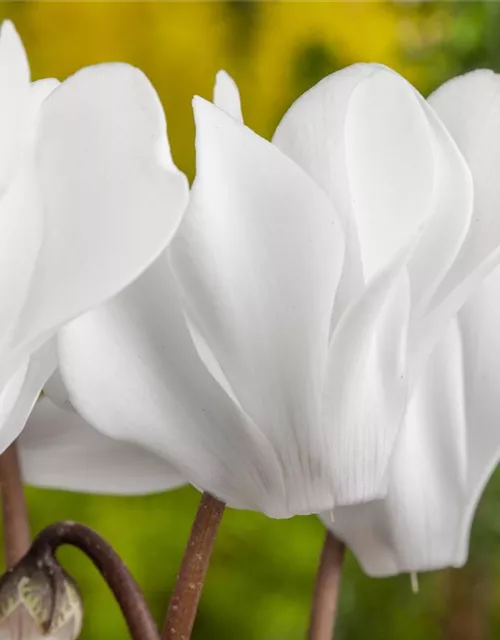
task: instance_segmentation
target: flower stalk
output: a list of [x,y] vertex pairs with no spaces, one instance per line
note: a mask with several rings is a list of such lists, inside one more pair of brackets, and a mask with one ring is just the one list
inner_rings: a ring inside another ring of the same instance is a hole
[[474,558],[468,565],[460,570],[450,568],[444,575],[445,599],[445,608],[444,612],[441,637],[445,640],[483,640],[488,637],[488,612],[491,605],[491,578],[486,568]]
[[2,505],[2,510],[4,541],[5,561],[7,568],[16,564],[27,552],[31,543],[31,536],[27,509],[21,476],[17,447],[13,442],[0,456],[0,486]]
[[67,544],[77,548],[87,555],[107,582],[115,597],[123,613],[133,640],[159,640],[159,633],[143,595],[141,591],[123,562],[113,548],[94,531],[82,524],[71,522],[61,522],[49,526],[38,535],[32,545],[28,555],[38,559],[49,558],[53,559],[55,552],[59,546]]
[[308,634],[308,640],[332,640],[338,605],[339,592],[341,573],[345,552],[345,545],[328,530],[324,544],[317,574],[311,612],[310,624]]
[[170,602],[163,631],[162,640],[189,640],[192,631],[203,586],[216,536],[226,505],[207,493],[203,493],[201,500],[193,525]]

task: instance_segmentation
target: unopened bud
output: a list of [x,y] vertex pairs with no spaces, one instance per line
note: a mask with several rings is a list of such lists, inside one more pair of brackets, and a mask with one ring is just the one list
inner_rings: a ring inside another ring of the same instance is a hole
[[80,633],[83,615],[82,601],[75,583],[62,569],[52,555],[44,555],[41,559],[28,554],[12,569],[7,572],[0,580],[0,640],[75,640]]

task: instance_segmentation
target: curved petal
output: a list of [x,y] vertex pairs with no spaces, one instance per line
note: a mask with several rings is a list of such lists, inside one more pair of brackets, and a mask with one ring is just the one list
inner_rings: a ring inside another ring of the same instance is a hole
[[429,102],[448,128],[468,163],[473,177],[474,193],[473,219],[459,252],[432,299],[414,348],[417,363],[424,361],[448,321],[466,301],[469,295],[478,288],[483,280],[500,261],[500,225],[497,214],[497,204],[500,193],[496,178],[497,171],[500,164],[500,76],[490,71],[480,70],[454,79],[446,83],[430,96]]
[[183,484],[183,480],[165,461],[140,447],[108,438],[86,423],[75,411],[62,409],[51,402],[50,398],[44,397],[36,404],[26,425],[18,440],[18,444],[24,482],[43,487],[104,494],[138,495],[176,488]]
[[45,212],[44,238],[30,292],[18,324],[15,339],[16,345],[25,344],[118,292],[144,270],[168,243],[179,222],[187,200],[186,178],[173,165],[166,137],[166,125],[159,100],[152,86],[140,71],[124,64],[106,64],[83,69],[53,91],[40,108],[37,160]]
[[334,204],[345,228],[350,229],[348,224],[352,216],[352,202],[345,158],[345,128],[349,102],[356,87],[379,69],[379,65],[355,64],[325,78],[298,98],[285,114],[278,126],[273,137],[273,143],[303,168],[330,197]]
[[487,482],[500,461],[500,431],[498,421],[500,413],[500,382],[498,372],[498,364],[500,360],[500,336],[498,330],[500,322],[500,267],[497,267],[485,280],[478,292],[471,297],[458,314],[463,343],[465,378],[465,387],[468,419],[466,445],[467,454],[466,503],[455,554],[465,561],[468,551],[469,532],[477,504]]
[[413,87],[397,74],[383,67],[377,67],[373,74],[357,86],[350,99],[345,124],[346,165],[353,204],[352,210],[358,228],[364,272],[368,276],[377,272],[393,260],[405,246],[411,245],[413,239],[421,236],[413,252],[408,266],[412,287],[412,316],[420,313],[443,278],[458,253],[469,226],[472,212],[472,181],[468,167],[453,141],[435,114]]
[[18,436],[24,427],[32,409],[46,381],[54,371],[57,365],[55,345],[54,339],[40,348],[29,358],[22,360],[12,377],[0,390],[0,453],[6,449]]
[[[433,294],[455,259],[468,229],[472,207],[472,185],[469,170],[455,144],[433,111],[408,83],[388,69],[371,64],[372,74],[360,80],[352,91],[347,107],[344,126],[345,162],[352,198],[352,213],[358,225],[365,271],[373,259],[376,272],[388,257],[389,262],[380,275],[369,283],[365,292],[345,313],[332,337],[329,372],[325,393],[325,423],[332,425],[331,457],[338,504],[361,502],[383,496],[387,488],[387,466],[403,419],[408,390],[418,369],[412,357],[422,349],[422,337],[414,347],[415,327],[422,328],[419,323]],[[367,244],[363,242],[363,231],[367,234]],[[406,353],[410,339],[410,360]],[[377,250],[382,261],[377,264]]]
[[[43,232],[43,209],[36,186],[35,176],[31,164],[31,150],[28,146],[33,143],[37,113],[42,100],[54,87],[54,81],[41,81],[30,85],[28,64],[22,43],[12,24],[8,20],[2,24],[0,35],[0,89],[2,97],[0,108],[0,136],[2,143],[0,159],[0,297],[2,304],[0,315],[0,352],[2,356],[2,368],[6,369],[5,349],[9,344],[17,320],[27,296],[30,282],[41,245]],[[7,375],[13,374],[10,367]],[[24,164],[20,163],[24,153]]]
[[457,257],[431,300],[414,348],[416,365],[425,360],[450,317],[454,315],[500,261],[500,225],[497,213],[497,204],[500,192],[496,177],[500,162],[500,76],[488,70],[478,70],[447,82],[429,97],[429,102],[447,127],[465,158],[471,170],[474,184],[474,202],[472,222]]
[[[435,197],[434,206],[408,264],[412,290],[412,319],[414,323],[419,321],[428,311],[432,299],[454,265],[470,228],[473,209],[474,190],[471,172],[467,164],[450,135],[434,111],[421,96],[418,96],[421,106],[427,117],[433,136],[433,144],[435,156]],[[447,314],[446,321],[450,320],[458,307]]]
[[398,75],[385,68],[375,66],[371,74],[356,86],[350,97],[344,126],[345,144],[345,159],[353,213],[358,230],[364,274],[367,280],[394,259],[402,247],[408,243],[428,217],[434,196],[434,150],[430,127],[413,88]]
[[335,488],[335,505],[351,504],[375,499],[384,495],[387,490],[386,480],[389,461],[404,414],[407,395],[406,360],[407,335],[410,315],[410,286],[404,259],[400,260],[377,277],[357,303],[344,314],[333,336],[329,354],[323,409],[324,430],[328,433],[325,443],[330,461],[332,483]]
[[238,88],[235,82],[229,74],[223,70],[220,70],[216,75],[213,100],[214,104],[221,109],[240,122],[243,122],[240,97]]
[[352,549],[367,574],[374,576],[390,575],[401,572],[417,572],[462,564],[463,559],[455,556],[454,548],[461,515],[466,466],[464,392],[463,368],[460,335],[456,321],[431,357],[425,373],[410,403],[404,426],[395,448],[390,468],[387,498],[370,503],[338,508],[335,512],[335,523],[329,523],[325,514],[324,521]]
[[274,144],[303,168],[328,195],[336,208],[344,230],[346,249],[345,261],[336,299],[333,322],[334,326],[340,315],[361,292],[363,285],[363,278],[358,235],[354,218],[351,211],[352,202],[345,160],[345,124],[347,108],[352,92],[358,84],[372,73],[371,65],[357,64],[330,75],[301,96],[289,109],[278,126],[272,140]]
[[283,465],[290,507],[295,513],[316,511],[321,504],[331,503],[332,495],[320,416],[322,391],[332,309],[343,260],[343,236],[333,207],[325,195],[302,170],[273,146],[208,102],[197,100],[195,106],[197,129],[197,175],[187,213],[172,245],[173,267],[181,285],[188,315],[212,351],[241,406],[272,444]]
[[0,104],[0,138],[2,142],[0,157],[0,193],[6,188],[22,157],[26,125],[29,114],[30,71],[25,51],[22,42],[13,25],[9,20],[2,23],[0,34],[0,94],[2,98]]
[[497,426],[500,409],[500,384],[498,380],[498,360],[500,356],[500,337],[497,329],[500,321],[500,267],[485,280],[479,292],[472,297],[446,331],[445,336],[432,355],[410,403],[406,420],[391,463],[387,499],[364,505],[336,509],[335,524],[329,526],[351,546],[367,573],[374,575],[388,575],[404,571],[420,571],[463,565],[467,558],[470,529],[477,504],[487,482],[500,459],[500,431]]
[[372,64],[353,66],[326,78],[301,97],[285,116],[274,137],[274,142],[304,167],[327,192],[341,213],[347,237],[347,266],[340,288],[340,306],[334,315],[335,323],[340,314],[361,292],[358,238],[364,275],[367,280],[391,263],[405,246],[411,246],[415,237],[422,236],[408,267],[412,282],[412,305],[417,315],[426,303],[456,257],[470,222],[472,207],[472,182],[466,163],[440,121],[415,89],[400,76],[386,67]]
[[[29,293],[30,285],[43,239],[43,209],[34,181],[34,174],[30,167],[26,166],[17,175],[0,201],[0,297],[2,301],[0,312],[0,353],[2,357],[0,371],[7,369],[6,354],[10,347],[18,320]],[[13,373],[9,366],[8,376]],[[0,384],[3,378],[0,372]]]
[[474,219],[455,267],[441,287],[438,298],[440,300],[471,272],[492,254],[497,254],[500,243],[500,220],[498,214],[498,203],[500,199],[500,187],[497,176],[500,165],[500,75],[488,70],[478,70],[447,82],[429,97],[429,102],[447,127],[467,161],[472,173],[474,182]]
[[108,303],[72,322],[61,330],[59,336],[60,369],[72,403],[88,422],[110,437],[135,443],[162,457],[188,481],[220,498],[232,506],[258,510],[280,515],[286,507],[280,468],[271,446],[253,425],[246,419],[212,377],[199,358],[186,325],[175,280],[169,266],[168,254],[164,253],[137,281]]

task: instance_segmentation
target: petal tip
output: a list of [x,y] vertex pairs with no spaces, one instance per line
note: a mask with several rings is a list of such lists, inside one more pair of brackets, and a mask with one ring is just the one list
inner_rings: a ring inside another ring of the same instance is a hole
[[216,82],[222,80],[232,80],[232,79],[228,72],[223,69],[219,69],[221,70],[218,70],[215,76]]
[[195,118],[196,126],[199,127],[202,121],[205,117],[209,117],[210,115],[219,112],[223,111],[211,102],[201,97],[202,96],[195,95],[192,100],[192,106]]
[[25,49],[21,38],[12,21],[8,20],[4,20],[0,27],[0,62],[9,66],[13,66],[16,73],[20,73],[25,79],[29,81],[29,65]]
[[7,37],[13,37],[20,38],[20,37],[12,21],[7,19],[2,22],[0,29],[0,38]]

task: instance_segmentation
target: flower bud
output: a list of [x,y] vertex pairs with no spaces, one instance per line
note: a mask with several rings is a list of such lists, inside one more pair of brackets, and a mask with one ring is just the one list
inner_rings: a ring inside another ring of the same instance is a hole
[[83,612],[82,602],[76,584],[62,569],[51,554],[36,558],[28,554],[13,568],[6,572],[0,580],[0,640],[75,640],[81,631]]

